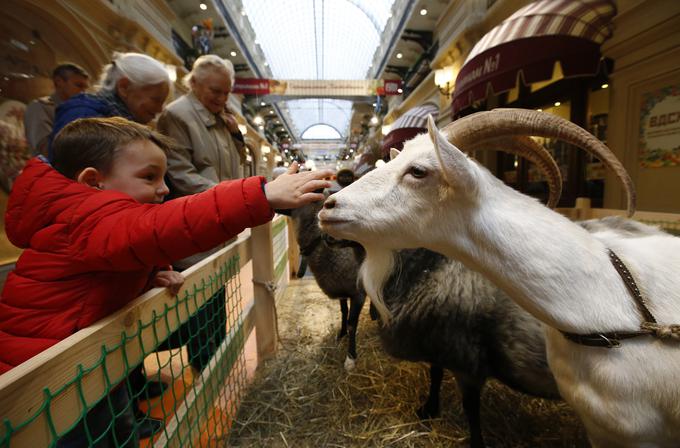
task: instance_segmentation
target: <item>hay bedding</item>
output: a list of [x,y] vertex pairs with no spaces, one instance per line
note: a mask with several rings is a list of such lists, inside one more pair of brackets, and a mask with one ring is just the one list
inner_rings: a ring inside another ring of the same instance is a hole
[[[426,396],[429,370],[426,364],[397,361],[382,352],[377,331],[377,323],[371,321],[366,310],[362,313],[357,336],[358,359],[355,371],[348,373],[342,368],[346,352],[346,338],[338,343],[335,338],[339,327],[339,304],[325,297],[311,277],[291,283],[278,305],[281,345],[278,356],[261,366],[241,405],[230,436],[229,447],[409,447],[468,446],[468,431],[455,381],[447,371],[442,387],[442,418],[421,422],[414,413]],[[493,380],[485,388],[482,398],[482,424],[486,442],[491,447],[589,447],[584,429],[568,406],[561,402],[535,399],[513,391]]]

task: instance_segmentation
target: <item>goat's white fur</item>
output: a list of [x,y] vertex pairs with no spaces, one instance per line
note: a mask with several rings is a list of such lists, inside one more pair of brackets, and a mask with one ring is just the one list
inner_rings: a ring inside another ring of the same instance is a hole
[[[488,277],[519,304],[547,325],[548,358],[562,395],[582,418],[594,447],[677,447],[680,440],[680,343],[660,341],[647,336],[623,341],[622,348],[612,349],[583,346],[567,341],[558,330],[584,334],[598,332],[638,330],[642,318],[630,294],[608,258],[607,247],[617,253],[631,271],[652,312],[661,324],[680,323],[680,239],[661,232],[654,232],[637,238],[621,236],[620,232],[603,230],[590,233],[562,216],[508,187],[444,139],[431,120],[430,135],[419,136],[407,143],[399,157],[332,196],[328,205],[319,215],[322,228],[336,237],[356,240],[366,246],[367,256],[362,272],[367,293],[377,302],[389,263],[388,251],[406,248],[424,247],[457,259]],[[410,171],[414,165],[428,173],[421,178],[422,171]],[[378,309],[385,315],[386,309],[378,303]]]

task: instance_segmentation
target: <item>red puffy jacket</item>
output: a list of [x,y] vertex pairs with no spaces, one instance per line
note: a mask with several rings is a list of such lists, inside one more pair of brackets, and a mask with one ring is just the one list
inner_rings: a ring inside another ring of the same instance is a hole
[[8,277],[0,298],[0,373],[3,373],[79,330],[114,312],[142,293],[154,269],[198,252],[204,251],[232,238],[245,229],[268,222],[274,216],[262,189],[264,178],[256,177],[224,182],[202,193],[177,199],[161,204],[140,204],[124,193],[113,191],[100,191],[68,179],[37,158],[30,161],[14,184],[5,218],[6,232],[11,242],[24,250]]

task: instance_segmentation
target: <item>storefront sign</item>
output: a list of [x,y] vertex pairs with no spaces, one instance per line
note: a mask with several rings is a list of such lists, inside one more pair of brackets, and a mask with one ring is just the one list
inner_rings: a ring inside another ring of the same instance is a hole
[[464,74],[461,70],[461,75],[456,81],[456,89],[464,89],[470,84],[475,82],[482,77],[492,76],[499,70],[501,57],[500,52],[496,52],[480,60],[478,65],[474,65],[466,66],[467,70]]
[[269,85],[269,79],[245,78],[236,78],[234,84],[232,88],[232,93],[252,95],[264,95],[269,94],[270,90]]
[[398,80],[281,80],[242,78],[236,78],[232,91],[237,94],[293,96],[298,97],[332,97],[355,96],[397,95],[402,82]]
[[675,84],[643,95],[641,106],[639,144],[640,166],[647,168],[653,168],[675,166],[680,166],[680,84]]

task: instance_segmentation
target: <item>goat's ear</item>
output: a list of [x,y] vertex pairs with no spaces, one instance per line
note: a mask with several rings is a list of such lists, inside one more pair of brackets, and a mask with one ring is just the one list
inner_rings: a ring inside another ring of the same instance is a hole
[[400,152],[398,149],[394,148],[390,148],[390,160],[394,160],[400,153]]
[[465,154],[447,140],[443,134],[438,130],[433,118],[430,114],[428,117],[428,132],[435,149],[436,154],[441,167],[442,174],[448,184],[460,190],[470,193],[474,192],[477,187],[477,181],[473,166]]

